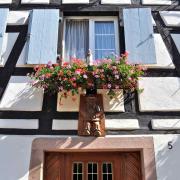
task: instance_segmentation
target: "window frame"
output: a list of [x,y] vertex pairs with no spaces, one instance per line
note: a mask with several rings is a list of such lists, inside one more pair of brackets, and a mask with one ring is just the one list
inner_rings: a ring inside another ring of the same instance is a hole
[[116,54],[119,55],[120,53],[120,39],[118,21],[118,17],[116,16],[65,16],[63,20],[63,31],[62,48],[62,57],[64,61],[65,53],[65,40],[66,24],[66,20],[72,19],[73,20],[89,20],[89,49],[90,49],[92,54],[91,61],[94,60],[95,60],[95,26],[95,22],[100,21],[104,21],[102,22],[109,21],[107,22],[112,21],[114,22],[115,34],[115,44]]

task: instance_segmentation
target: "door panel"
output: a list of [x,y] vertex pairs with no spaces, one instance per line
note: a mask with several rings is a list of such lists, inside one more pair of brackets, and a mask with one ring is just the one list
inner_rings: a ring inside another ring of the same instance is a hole
[[46,156],[45,160],[44,175],[47,178],[45,179],[52,180],[62,180],[62,178],[60,178],[60,171],[61,161],[59,153],[47,153]]
[[123,162],[124,168],[124,179],[129,180],[137,180],[141,179],[141,167],[140,169],[141,165],[140,156],[136,156],[138,155],[135,153],[125,153],[123,159],[124,157],[124,164]]
[[45,155],[44,178],[46,180],[142,180],[141,173],[141,164],[140,153],[134,152],[124,152],[126,153],[118,152],[80,152],[72,153],[48,153]]

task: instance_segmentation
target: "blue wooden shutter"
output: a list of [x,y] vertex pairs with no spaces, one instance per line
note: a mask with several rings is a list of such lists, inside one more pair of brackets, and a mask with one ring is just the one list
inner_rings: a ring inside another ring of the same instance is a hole
[[153,30],[152,20],[151,13],[151,9],[149,8],[134,8],[132,9],[125,9],[123,10],[124,22],[125,42],[126,47],[125,45],[127,51],[129,51],[129,61],[132,63],[152,64],[156,64],[156,57]]
[[6,29],[7,22],[7,18],[9,10],[8,8],[0,8],[0,58],[1,56],[2,47],[3,41],[3,37],[5,33]]
[[43,9],[39,10],[33,10],[30,16],[30,19],[28,31],[28,45],[27,64],[47,64],[49,60],[53,63],[56,63],[57,53],[58,34],[59,18],[59,10],[55,9]]

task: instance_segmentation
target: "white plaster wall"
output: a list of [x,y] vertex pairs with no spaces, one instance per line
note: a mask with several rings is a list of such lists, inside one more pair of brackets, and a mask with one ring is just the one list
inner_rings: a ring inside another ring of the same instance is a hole
[[[20,136],[12,135],[14,136],[4,135],[0,135],[0,179],[5,180],[28,180],[28,173],[31,151],[31,144],[32,142],[35,138],[44,137],[46,136]],[[153,136],[154,140],[155,154],[156,158],[157,174],[158,180],[178,180],[180,176],[180,169],[179,171],[180,163],[180,135],[155,135]],[[174,147],[170,151],[168,148],[168,142],[171,141]],[[144,135],[140,135],[137,137],[141,137]],[[65,136],[60,136],[63,137]]]

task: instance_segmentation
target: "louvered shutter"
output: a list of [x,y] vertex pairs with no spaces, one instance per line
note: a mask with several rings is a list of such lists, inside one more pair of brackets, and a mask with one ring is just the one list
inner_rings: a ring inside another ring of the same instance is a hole
[[156,57],[154,40],[153,27],[151,13],[151,9],[149,8],[135,8],[133,9],[124,9],[123,12],[124,22],[125,42],[125,47],[128,52],[129,50],[129,61],[134,64],[138,63],[147,64],[156,64]]
[[55,9],[42,9],[40,10],[36,9],[38,10],[33,10],[30,16],[30,19],[28,31],[28,42],[27,61],[26,59],[27,64],[47,64],[49,60],[53,63],[56,63],[57,53],[58,36],[59,16],[59,10]]
[[2,49],[3,39],[6,29],[7,22],[7,18],[9,10],[10,9],[4,8],[0,8],[0,56],[1,58],[1,53]]

